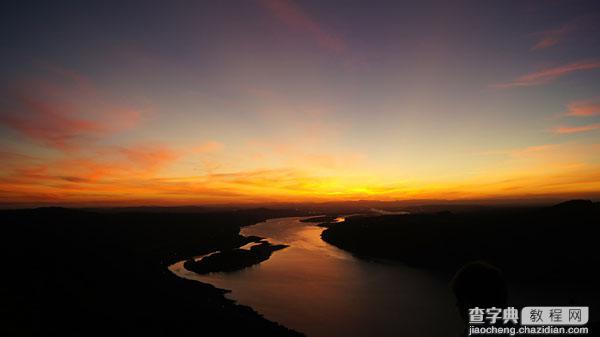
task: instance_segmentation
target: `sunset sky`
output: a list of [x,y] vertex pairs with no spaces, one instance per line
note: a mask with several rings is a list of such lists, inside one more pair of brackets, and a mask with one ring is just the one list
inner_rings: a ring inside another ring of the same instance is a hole
[[600,1],[353,1],[243,0],[239,1],[22,1],[0,5],[2,36],[0,63],[0,204],[174,205],[294,201],[519,198],[535,196],[594,197],[600,196]]

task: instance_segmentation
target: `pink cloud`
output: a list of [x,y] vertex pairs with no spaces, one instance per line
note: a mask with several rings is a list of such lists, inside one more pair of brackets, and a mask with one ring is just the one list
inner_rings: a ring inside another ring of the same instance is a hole
[[564,126],[558,127],[554,129],[554,132],[560,134],[570,134],[575,133],[586,132],[595,130],[600,129],[600,123],[596,123],[587,125],[579,126]]
[[569,33],[574,30],[574,26],[567,24],[557,29],[548,30],[537,34],[535,34],[540,36],[540,38],[531,48],[532,51],[544,49],[554,46],[562,42]]
[[[95,90],[92,98],[79,91],[73,91],[57,84],[44,82],[37,82],[14,91],[8,100],[9,104],[5,106],[0,114],[0,122],[29,139],[44,146],[65,151],[78,149],[94,140],[119,132],[135,128],[141,123],[143,113],[139,109],[117,106],[111,103],[99,101]],[[77,104],[73,104],[71,97],[76,98],[81,101]],[[76,86],[80,81],[75,81]],[[87,99],[91,103],[85,103]]]
[[587,101],[572,102],[567,105],[568,110],[566,113],[567,116],[600,116],[600,100],[589,100]]
[[324,28],[308,15],[292,0],[259,0],[259,3],[265,8],[274,16],[290,28],[305,32],[313,36],[321,47],[339,53],[344,51],[346,47],[344,41],[323,29]]
[[524,86],[531,86],[545,84],[564,76],[574,72],[593,69],[600,68],[600,61],[595,60],[593,61],[586,61],[576,62],[556,67],[546,69],[521,76],[511,82],[493,85],[493,87],[500,88],[506,88]]
[[594,36],[597,32],[597,23],[600,18],[600,13],[596,13],[592,12],[575,18],[554,29],[547,30],[533,34],[537,40],[530,50],[534,51],[541,50],[555,46],[579,35],[579,37]]
[[59,103],[46,101],[26,95],[20,95],[17,99],[20,110],[5,115],[0,117],[0,121],[29,138],[33,140],[54,148],[63,149],[68,149],[73,147],[75,141],[86,135],[93,135],[100,134],[105,131],[103,126],[96,122],[82,118],[76,117],[72,107],[64,103]]

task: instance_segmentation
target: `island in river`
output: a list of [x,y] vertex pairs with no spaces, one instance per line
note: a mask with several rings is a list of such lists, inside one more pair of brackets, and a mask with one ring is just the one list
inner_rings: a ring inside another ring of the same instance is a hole
[[198,259],[189,259],[184,264],[184,268],[199,274],[204,274],[212,272],[229,272],[239,270],[259,263],[268,259],[273,252],[288,247],[287,245],[279,244],[274,245],[262,239],[248,249],[237,248],[221,251],[206,255]]

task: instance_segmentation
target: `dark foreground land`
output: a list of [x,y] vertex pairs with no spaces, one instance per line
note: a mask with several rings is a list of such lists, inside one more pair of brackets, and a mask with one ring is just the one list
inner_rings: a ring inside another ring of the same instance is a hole
[[[172,263],[216,251],[223,251],[199,263],[188,263],[188,267],[199,272],[236,270],[268,259],[273,250],[285,248],[264,243],[245,251],[237,248],[251,242],[259,242],[260,238],[239,236],[239,227],[254,224],[269,218],[306,215],[308,211],[272,210],[268,209],[232,210],[167,209],[91,210],[74,210],[58,208],[0,211],[0,251],[3,271],[0,280],[0,336],[110,336],[114,335],[151,336],[296,336],[300,334],[263,318],[250,308],[236,304],[223,296],[223,291],[209,285],[176,277],[166,269]],[[544,286],[566,288],[568,292],[586,288],[598,295],[600,252],[597,232],[600,225],[600,204],[587,201],[572,201],[550,207],[492,208],[459,208],[452,211],[418,211],[408,215],[353,216],[342,223],[331,223],[336,216],[312,218],[306,222],[328,222],[322,236],[325,241],[364,257],[396,260],[417,267],[438,270],[450,275],[467,261],[483,259],[501,268],[509,282],[541,282]],[[579,303],[548,303],[549,305],[588,304],[583,298]]]
[[417,267],[439,270],[451,275],[466,262],[477,260],[485,260],[499,267],[509,282],[538,282],[543,285],[569,286],[573,289],[588,288],[599,294],[600,274],[597,269],[600,264],[600,240],[598,235],[600,227],[600,203],[582,200],[573,200],[549,207],[495,208],[483,208],[453,212],[448,211],[402,215],[357,216],[348,218],[345,222],[324,224],[327,228],[321,235],[325,241],[363,257],[395,260]]
[[294,211],[260,209],[201,213],[155,213],[136,210],[125,212],[98,212],[52,208],[30,210],[0,211],[0,250],[3,271],[0,280],[0,335],[5,336],[233,336],[296,336],[300,334],[265,319],[248,307],[238,305],[224,298],[222,291],[209,285],[178,278],[166,269],[169,264],[197,255],[223,249],[233,249],[253,240],[239,235],[240,226],[250,225],[269,218],[301,215]]

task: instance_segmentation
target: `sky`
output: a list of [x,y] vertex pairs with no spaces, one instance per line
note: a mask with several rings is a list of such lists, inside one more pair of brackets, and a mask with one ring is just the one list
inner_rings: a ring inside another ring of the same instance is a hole
[[318,201],[434,199],[457,200],[555,197],[597,198],[600,194],[600,3],[593,1],[361,1],[242,0],[238,1],[7,1],[0,4],[2,40],[0,58],[0,205],[173,205]]

